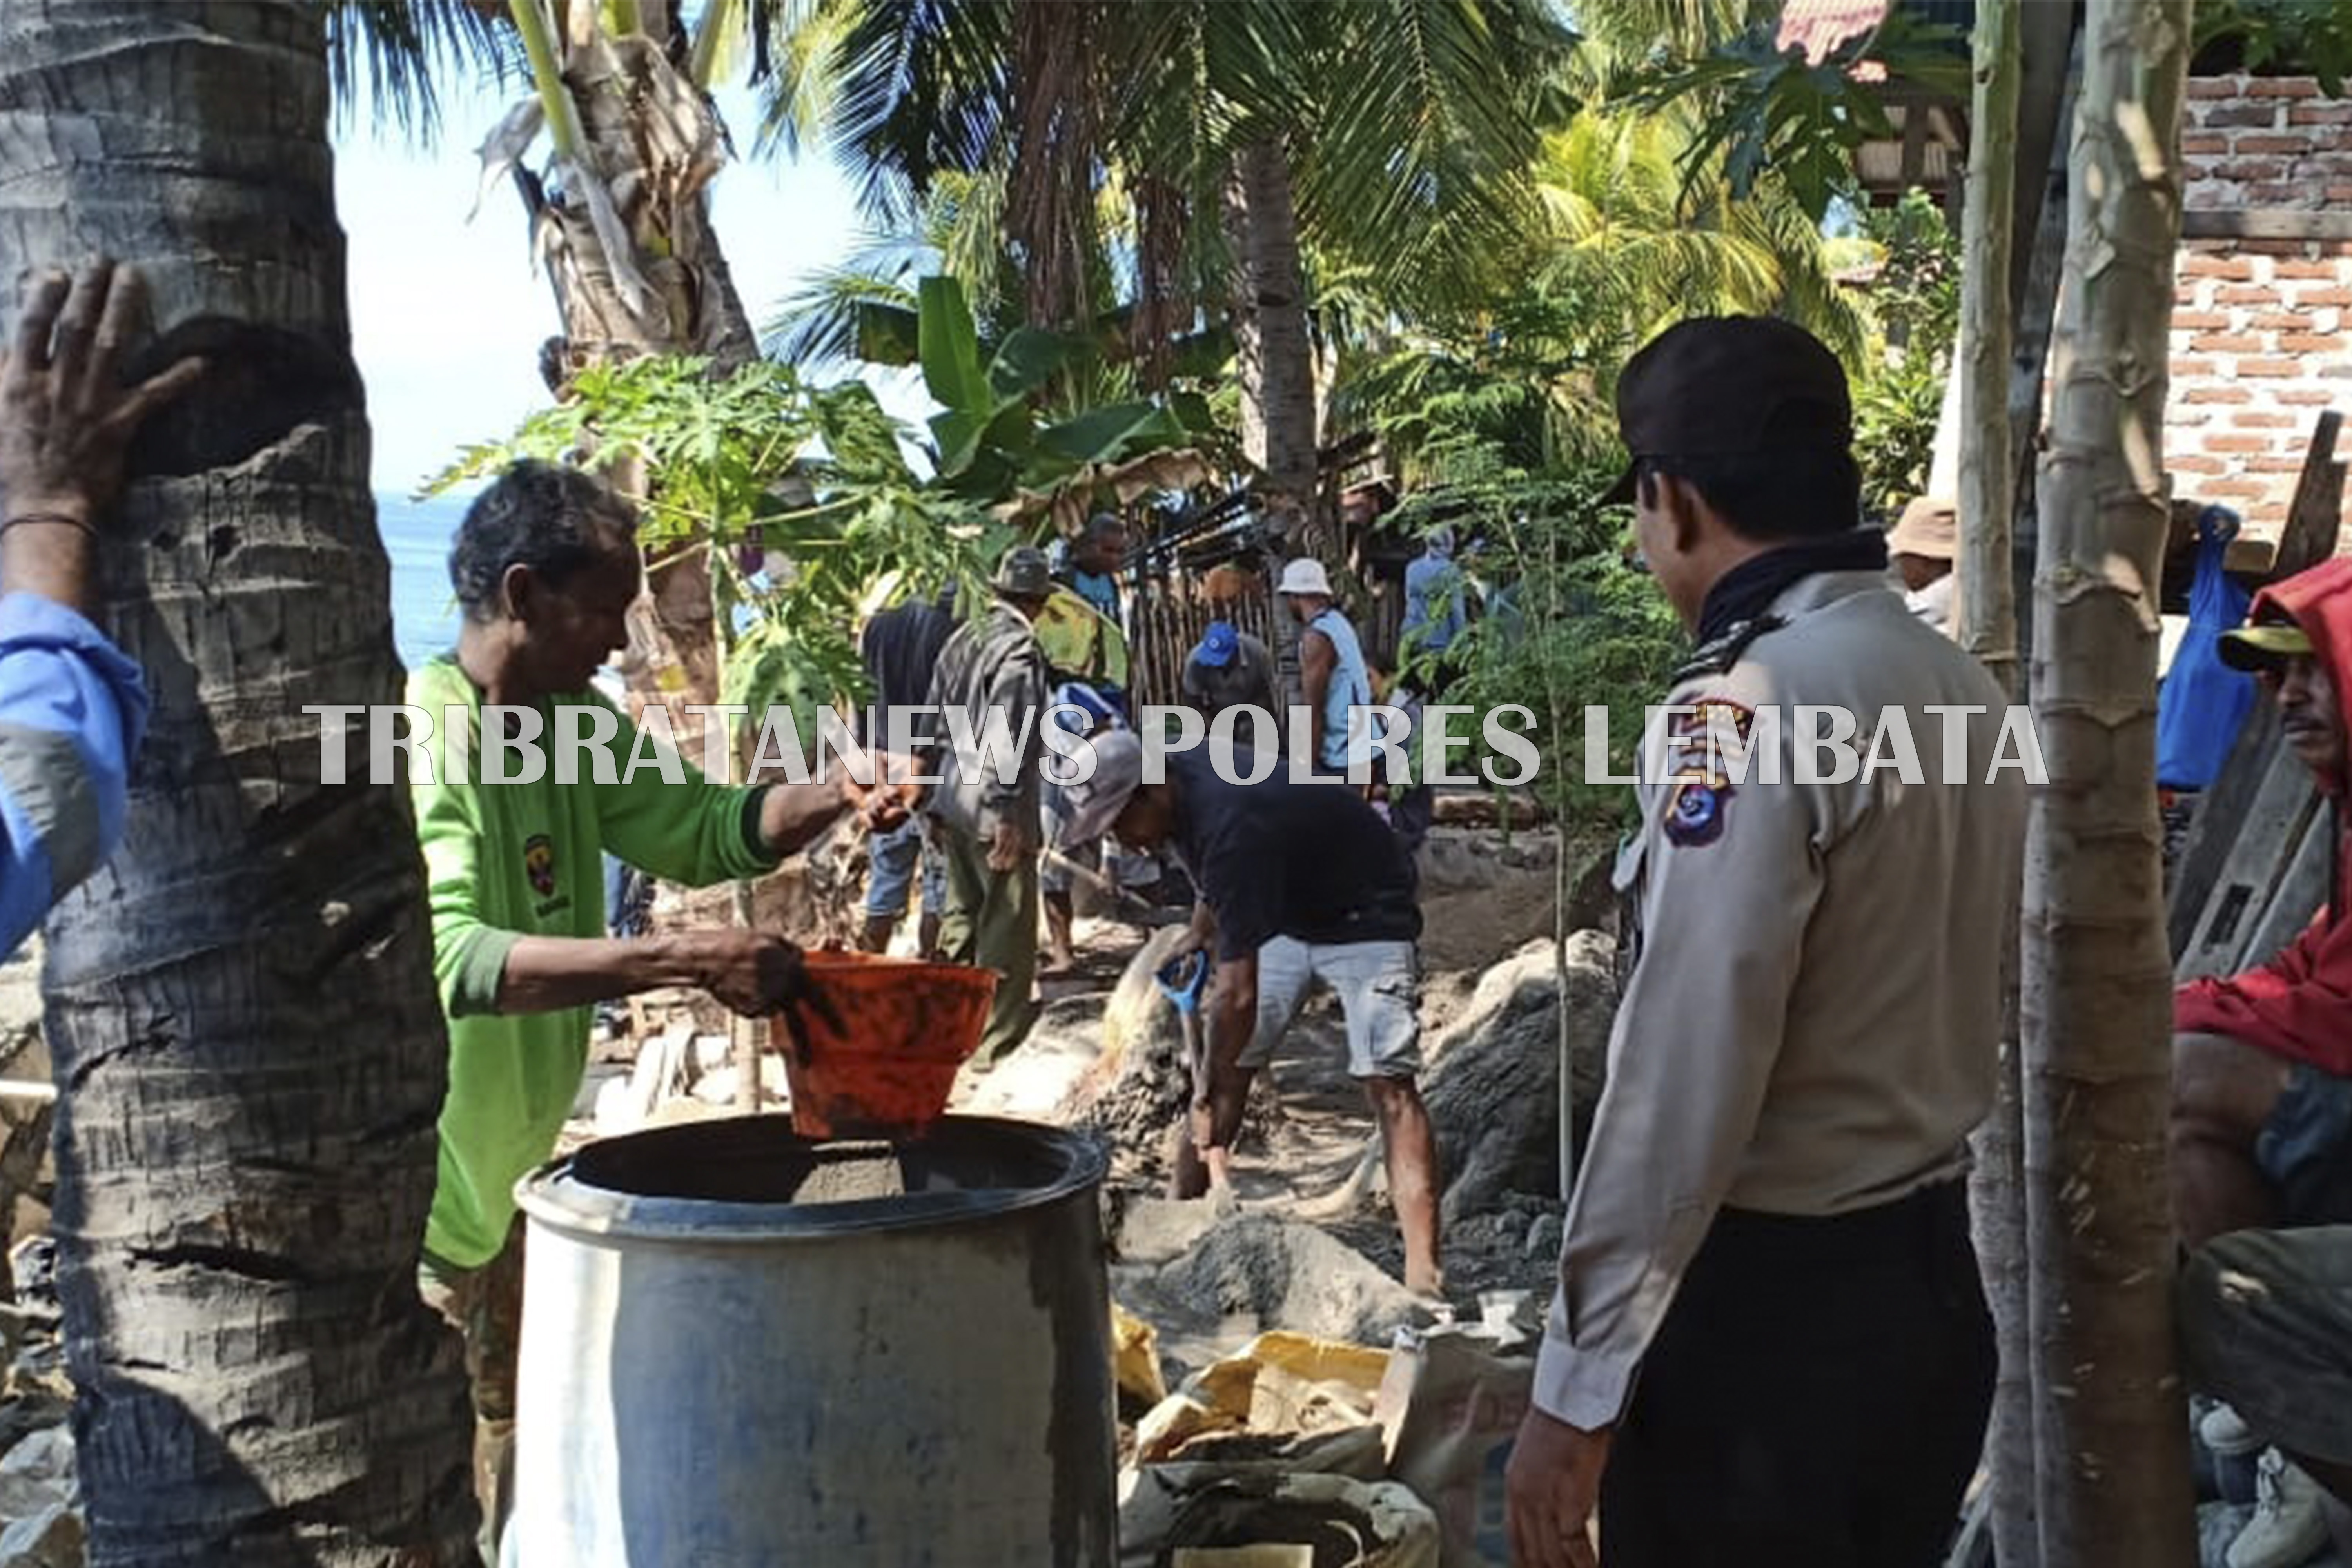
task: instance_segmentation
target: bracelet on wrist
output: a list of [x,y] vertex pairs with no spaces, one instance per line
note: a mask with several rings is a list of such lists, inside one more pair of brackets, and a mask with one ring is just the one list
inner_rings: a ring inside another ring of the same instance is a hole
[[100,540],[98,530],[88,519],[75,514],[59,511],[43,511],[36,510],[13,515],[0,521],[0,537],[5,537],[7,531],[20,526],[42,524],[68,527],[79,531],[95,545]]

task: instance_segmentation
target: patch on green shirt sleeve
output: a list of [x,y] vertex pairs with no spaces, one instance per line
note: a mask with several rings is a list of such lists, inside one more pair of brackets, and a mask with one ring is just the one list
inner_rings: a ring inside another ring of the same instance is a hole
[[507,956],[521,933],[482,926],[470,934],[457,961],[448,997],[448,1011],[452,1017],[495,1014]]

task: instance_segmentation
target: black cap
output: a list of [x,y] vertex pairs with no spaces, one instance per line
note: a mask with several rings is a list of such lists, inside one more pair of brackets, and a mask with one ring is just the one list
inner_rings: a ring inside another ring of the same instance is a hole
[[1637,463],[1643,458],[1744,455],[1811,445],[1843,452],[1851,446],[1853,416],[1846,377],[1833,353],[1804,329],[1773,317],[1691,318],[1662,332],[1631,360],[1618,378],[1617,405],[1621,433],[1633,460],[1601,501],[1616,505],[1633,500]]

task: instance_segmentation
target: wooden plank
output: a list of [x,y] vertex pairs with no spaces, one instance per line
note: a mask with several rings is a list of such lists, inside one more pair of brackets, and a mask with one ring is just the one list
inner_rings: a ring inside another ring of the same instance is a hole
[[2168,894],[2168,932],[2170,953],[2176,963],[2185,952],[2255,798],[2284,747],[2275,706],[2267,694],[2259,694],[2243,722],[2231,752],[2213,782],[2200,797],[2174,872]]
[[2284,878],[2317,809],[2317,796],[2308,769],[2283,749],[2269,771],[2204,909],[2194,935],[2175,966],[2176,977],[2184,980],[2210,974],[2232,973],[2277,885]]
[[2280,540],[2273,570],[2278,576],[2289,575],[2332,557],[2340,530],[2345,468],[2335,458],[2343,416],[2330,407],[2318,415]]
[[2185,212],[2182,216],[2182,237],[2186,239],[2288,239],[2336,241],[2352,240],[2352,214],[2339,209],[2242,208],[2230,210]]
[[2238,953],[2232,973],[2266,962],[2285,947],[2311,921],[2327,899],[2331,832],[2326,810],[2315,811],[2291,866]]

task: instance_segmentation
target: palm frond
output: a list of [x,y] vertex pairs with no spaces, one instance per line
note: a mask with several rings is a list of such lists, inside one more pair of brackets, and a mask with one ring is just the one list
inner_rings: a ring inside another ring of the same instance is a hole
[[853,262],[814,274],[778,305],[775,315],[762,327],[762,353],[806,373],[860,362],[871,345],[867,333],[869,313],[877,308],[911,312],[917,309],[917,296],[904,268],[870,268]]
[[323,0],[331,78],[339,129],[349,127],[363,88],[375,130],[393,129],[422,147],[436,145],[441,127],[439,88],[467,77],[500,84],[528,79],[520,42],[500,5],[479,5],[466,0]]

